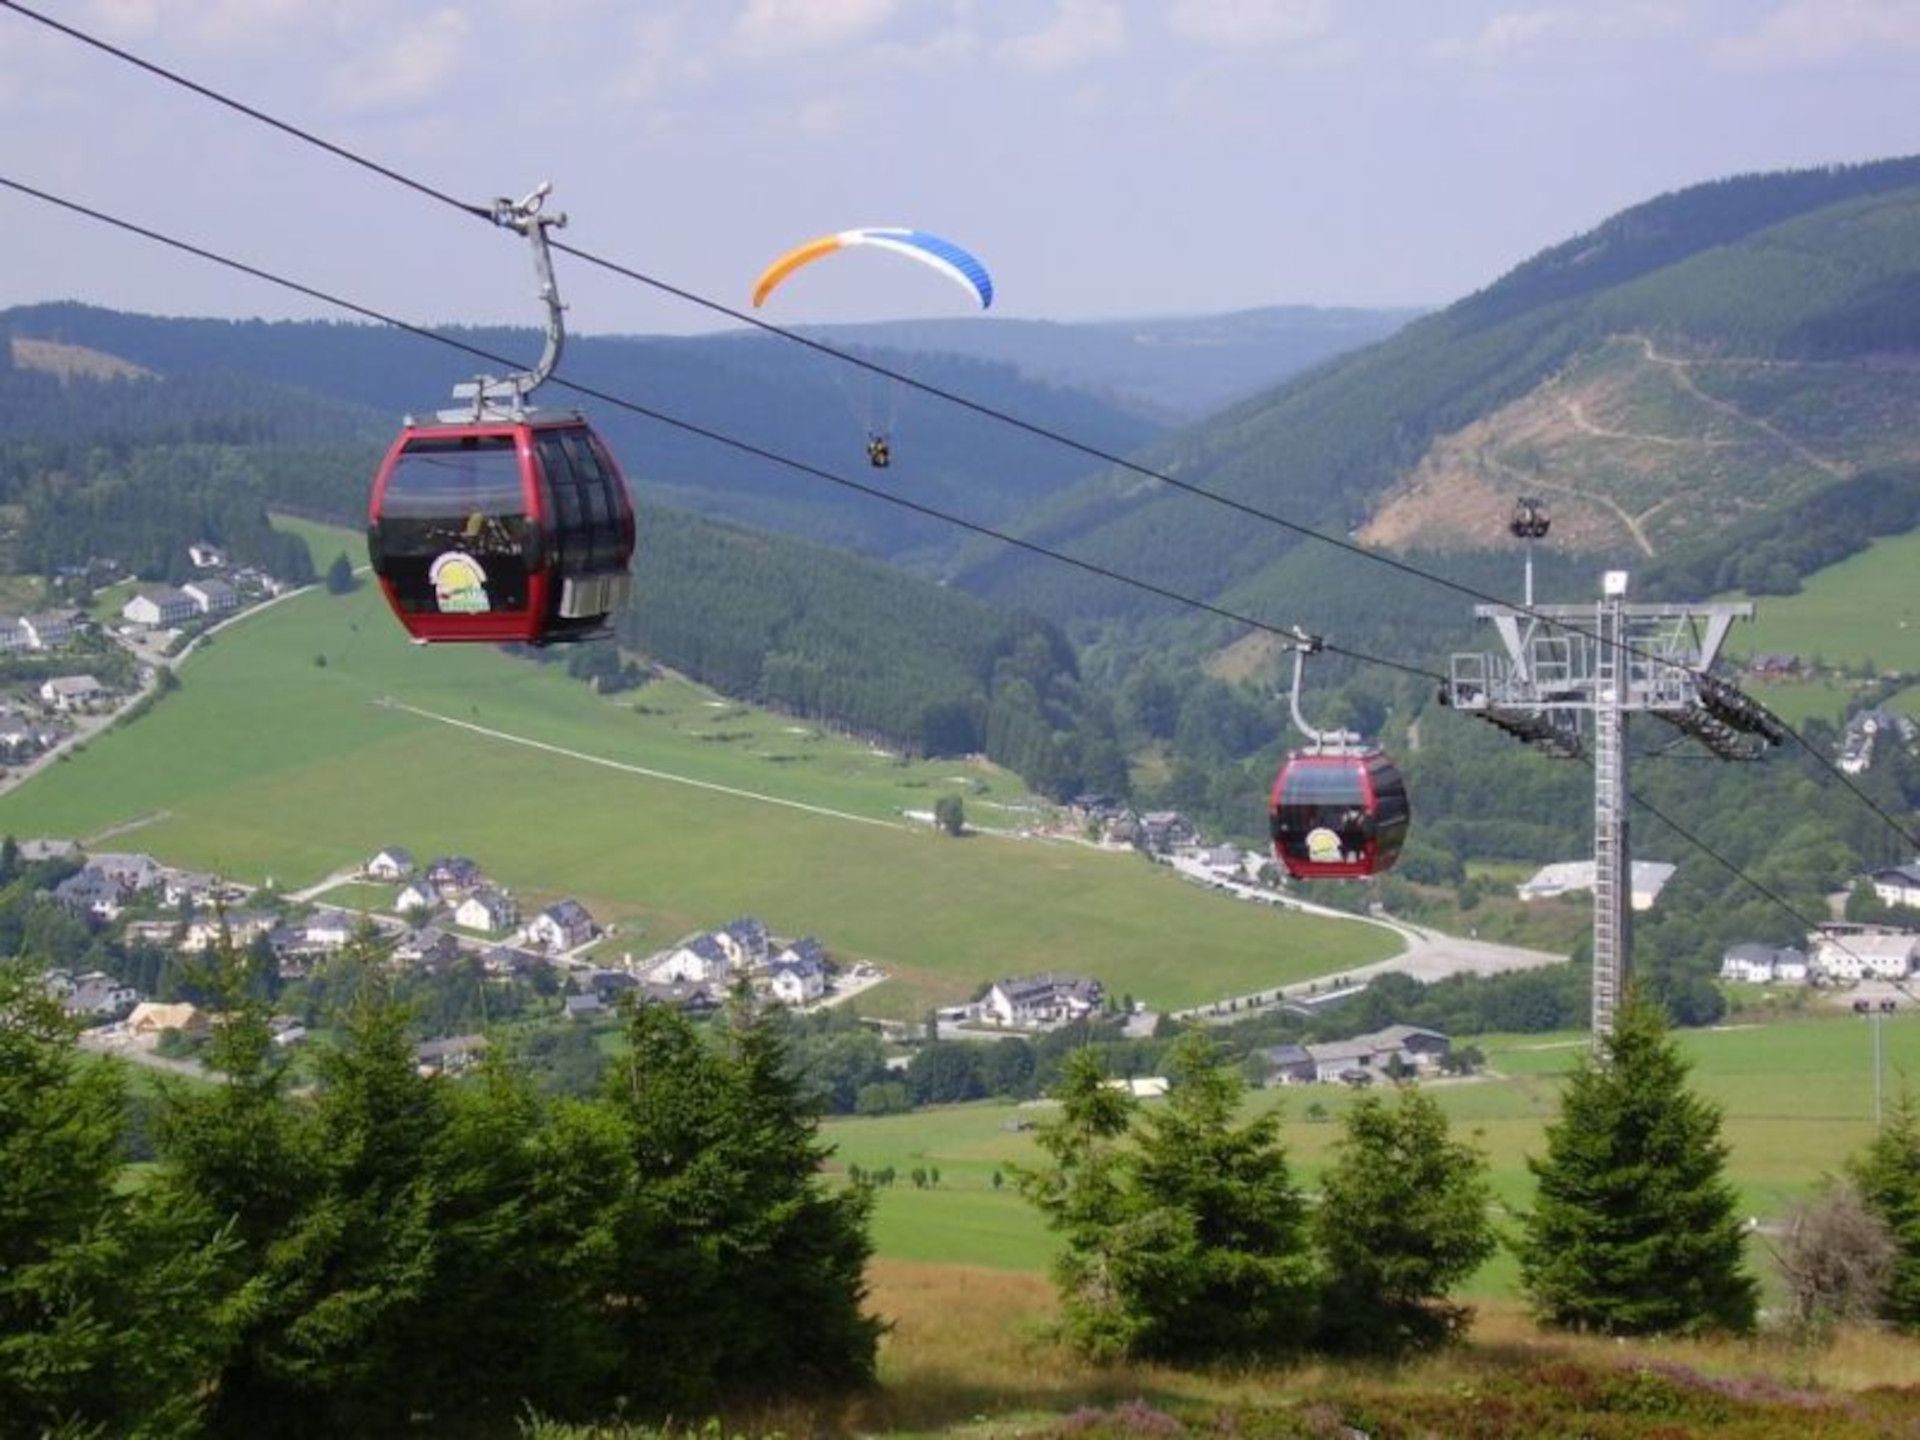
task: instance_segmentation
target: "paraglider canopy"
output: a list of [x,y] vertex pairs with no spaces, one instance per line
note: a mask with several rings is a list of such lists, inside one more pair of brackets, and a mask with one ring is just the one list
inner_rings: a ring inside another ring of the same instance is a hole
[[751,301],[756,308],[792,273],[826,256],[848,248],[873,247],[899,254],[932,268],[961,287],[983,309],[991,307],[994,291],[991,277],[979,258],[952,242],[924,231],[901,227],[867,227],[834,233],[812,240],[781,255],[764,270],[755,284]]

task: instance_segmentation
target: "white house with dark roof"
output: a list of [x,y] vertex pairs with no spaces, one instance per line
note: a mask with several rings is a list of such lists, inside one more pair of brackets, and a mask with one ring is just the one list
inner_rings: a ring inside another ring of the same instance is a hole
[[16,623],[16,630],[21,646],[38,652],[53,649],[65,644],[73,638],[77,629],[71,611],[49,611],[22,616]]
[[479,865],[468,857],[454,855],[438,857],[429,863],[425,873],[425,880],[438,890],[442,897],[451,901],[485,883],[485,876]]
[[1046,972],[1032,976],[1007,978],[995,982],[978,1008],[981,1019],[1012,1028],[1046,1028],[1074,1022],[1098,1010],[1105,996],[1100,981],[1068,972]]
[[195,601],[182,591],[170,586],[155,586],[143,591],[126,602],[122,608],[122,616],[132,623],[150,628],[177,625],[193,618],[199,611]]
[[789,1006],[798,1006],[820,998],[826,990],[826,970],[820,963],[782,957],[772,962],[768,969],[768,990],[774,998]]
[[401,914],[432,912],[439,907],[441,900],[438,890],[426,883],[419,881],[413,881],[402,887],[394,900],[394,909]]
[[101,971],[83,973],[72,981],[72,989],[63,996],[63,1007],[69,1015],[96,1021],[115,1018],[128,1014],[141,1000],[138,990]]
[[1920,907],[1920,860],[1912,863],[1885,868],[1874,872],[1869,877],[1877,897],[1885,904]]
[[238,608],[239,598],[237,591],[225,581],[215,578],[203,578],[190,581],[180,587],[181,592],[191,600],[200,614],[213,615],[229,612]]
[[[1545,866],[1516,888],[1518,896],[1524,902],[1594,889],[1596,863],[1592,860],[1553,863]],[[1649,910],[1678,867],[1671,863],[1635,860],[1630,865],[1630,902],[1633,911]]]
[[511,897],[496,889],[483,887],[470,893],[454,910],[453,919],[456,924],[468,929],[493,934],[508,930],[517,923],[519,911]]
[[91,674],[48,678],[40,685],[39,696],[44,703],[60,712],[83,710],[104,700],[110,692]]
[[731,971],[731,959],[712,934],[704,933],[691,938],[670,952],[653,970],[650,979],[665,984],[681,983],[704,984],[725,978]]
[[766,925],[755,917],[741,917],[712,933],[715,940],[727,954],[730,962],[735,968],[744,970],[758,967],[767,961],[770,951],[770,938]]
[[587,909],[578,900],[564,899],[546,908],[527,925],[526,934],[528,941],[554,952],[571,950],[592,940],[600,931]]
[[393,882],[406,879],[412,875],[416,867],[414,856],[407,848],[399,846],[389,846],[376,853],[366,864],[365,873],[370,879]]
[[1902,979],[1913,972],[1916,957],[1920,952],[1920,933],[1878,933],[1822,934],[1811,960],[1813,968],[1831,980],[1847,982],[1868,979]]
[[1809,973],[1808,959],[1804,952],[1792,947],[1782,947],[1750,942],[1734,945],[1724,952],[1719,974],[1722,980],[1743,983],[1805,983]]

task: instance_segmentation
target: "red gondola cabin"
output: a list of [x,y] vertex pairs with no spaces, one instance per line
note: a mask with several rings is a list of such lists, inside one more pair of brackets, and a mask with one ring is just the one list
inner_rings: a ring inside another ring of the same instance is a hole
[[1395,864],[1409,830],[1410,812],[1404,781],[1387,755],[1376,750],[1362,753],[1303,753],[1289,757],[1276,778],[1270,801],[1270,827],[1275,857],[1295,879],[1361,878],[1386,872]]
[[369,525],[369,557],[394,613],[415,641],[547,644],[602,635],[607,617],[627,602],[636,525],[626,485],[607,449],[583,418],[571,412],[532,412],[517,418],[406,426],[389,451],[373,485]]

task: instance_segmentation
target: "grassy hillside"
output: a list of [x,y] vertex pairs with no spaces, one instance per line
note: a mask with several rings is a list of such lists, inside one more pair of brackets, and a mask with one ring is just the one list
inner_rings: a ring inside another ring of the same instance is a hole
[[[1479,546],[1499,535],[1514,493],[1540,489],[1560,508],[1556,536],[1610,554],[1643,555],[1758,507],[1778,506],[1856,471],[1916,454],[1914,335],[1920,335],[1920,288],[1906,283],[1920,226],[1920,159],[1748,178],[1695,187],[1639,206],[1521,266],[1483,292],[1158,444],[1147,457],[1157,469],[1342,535],[1357,525],[1383,546]],[[1209,595],[1234,591],[1289,615],[1306,599],[1283,563],[1295,537],[1125,473],[1093,479],[1048,507],[1037,532],[1096,560]],[[1064,614],[1130,616],[1154,612],[1140,599],[1047,571],[1027,557],[982,556],[963,583]],[[1365,567],[1347,561],[1350,585],[1367,584]]]
[[1133,857],[988,836],[952,841],[900,816],[956,790],[977,824],[1017,824],[1026,792],[1007,774],[944,761],[911,765],[795,721],[751,711],[670,682],[606,698],[552,670],[484,649],[409,646],[375,592],[365,587],[345,598],[310,591],[231,629],[182,668],[183,687],[145,716],[0,799],[0,830],[22,835],[88,835],[131,824],[119,840],[170,860],[291,887],[309,883],[390,843],[470,854],[531,902],[572,894],[621,924],[620,946],[640,951],[749,911],[783,934],[817,933],[837,955],[871,958],[899,977],[880,994],[886,1008],[916,1016],[931,1001],[963,998],[988,977],[1052,968],[1078,968],[1158,1005],[1181,1005],[1382,958],[1398,943],[1374,927],[1277,915],[1200,891]]
[[[1766,1026],[1677,1032],[1682,1051],[1694,1062],[1697,1090],[1724,1108],[1732,1178],[1747,1213],[1774,1219],[1867,1141],[1872,1131],[1872,1049],[1867,1027],[1850,1015]],[[878,1119],[837,1119],[827,1127],[841,1163],[906,1172],[932,1164],[942,1172],[939,1189],[921,1191],[903,1183],[880,1194],[875,1234],[883,1257],[1021,1270],[1043,1269],[1051,1250],[1050,1238],[1011,1184],[992,1186],[993,1171],[1039,1158],[1029,1134],[1008,1129],[1009,1121],[1040,1118],[1042,1109],[980,1104]],[[1543,1126],[1556,1114],[1559,1085],[1587,1042],[1581,1035],[1533,1035],[1476,1039],[1489,1058],[1491,1077],[1431,1086],[1456,1126],[1478,1136],[1491,1161],[1496,1195],[1509,1208],[1525,1207],[1534,1190],[1524,1157],[1543,1152]],[[1339,1132],[1337,1119],[1354,1097],[1340,1087],[1258,1091],[1251,1103],[1283,1110],[1285,1141],[1299,1180],[1311,1190]],[[1886,1085],[1920,1068],[1920,1026],[1896,1021],[1883,1028]],[[1511,1294],[1515,1278],[1511,1258],[1491,1260],[1473,1288],[1482,1297]],[[1326,1122],[1306,1118],[1310,1103],[1326,1109]]]

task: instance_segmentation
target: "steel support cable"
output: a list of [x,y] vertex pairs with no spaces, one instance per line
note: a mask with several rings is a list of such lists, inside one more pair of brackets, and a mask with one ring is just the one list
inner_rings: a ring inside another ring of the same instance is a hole
[[[1166,473],[1048,427],[914,377],[604,257],[555,239],[551,248],[672,297],[801,346],[1029,434],[1311,540],[1478,601],[1503,606],[1547,626],[1598,640],[1597,633],[1570,621],[1548,618],[1527,605],[1516,605],[1474,587]],[[0,0],[2,6],[112,57],[436,201],[493,224],[493,207],[473,204],[59,20],[14,0]],[[1920,850],[1920,835],[1879,804],[1795,728],[1773,716],[1778,725],[1908,844]],[[1628,646],[1629,653],[1650,663],[1703,675],[1690,666]],[[1043,555],[1053,552],[999,536]]]
[[[717,430],[555,374],[550,381],[575,393],[820,480],[1188,607],[1281,638],[1291,647],[1301,643],[1296,630],[1235,611],[1013,535],[926,504],[846,477]],[[512,367],[512,359],[356,302],[1,175],[0,186],[123,231],[498,365]],[[1318,647],[1361,663],[1389,668],[1428,680],[1444,680],[1436,671],[1321,640]]]

